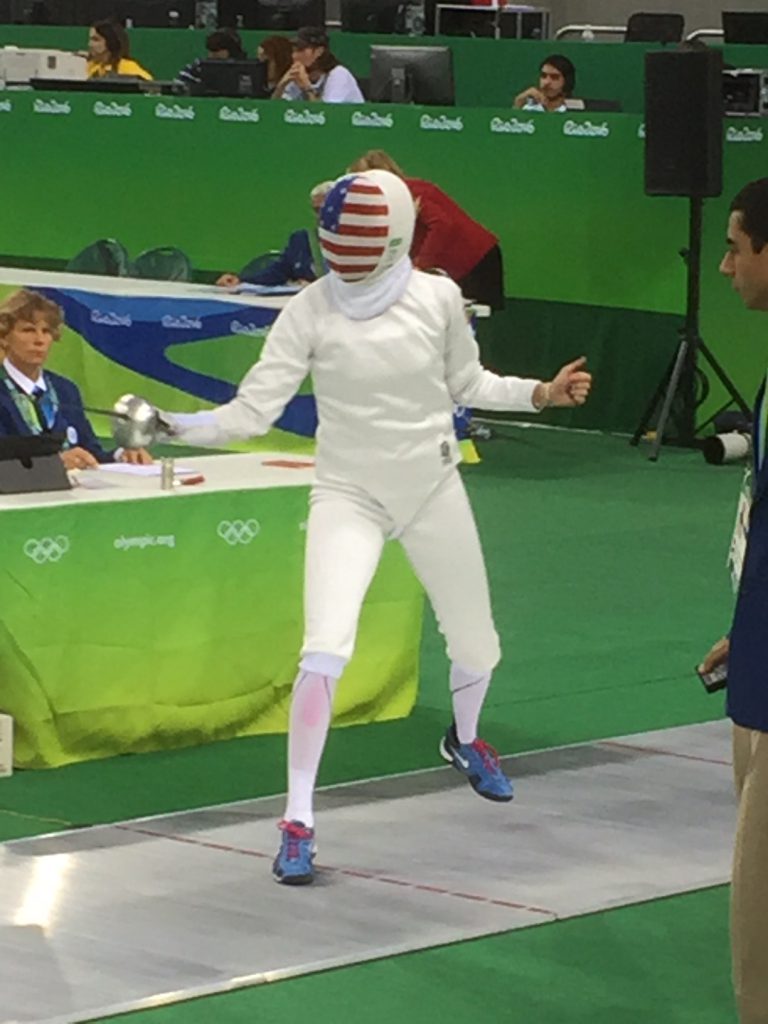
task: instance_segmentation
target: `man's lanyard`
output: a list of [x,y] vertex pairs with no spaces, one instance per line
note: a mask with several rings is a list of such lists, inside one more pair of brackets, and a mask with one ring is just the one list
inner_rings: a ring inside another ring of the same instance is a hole
[[758,398],[755,410],[753,433],[753,462],[749,463],[745,471],[738,503],[735,522],[727,560],[731,575],[734,591],[738,591],[740,583],[747,546],[752,505],[754,500],[755,487],[764,463],[766,452],[766,438],[768,431],[768,374]]
[[764,460],[766,452],[766,434],[768,430],[768,375],[767,373],[758,409],[755,418],[755,427],[757,435],[755,439],[755,468],[757,473],[761,470]]

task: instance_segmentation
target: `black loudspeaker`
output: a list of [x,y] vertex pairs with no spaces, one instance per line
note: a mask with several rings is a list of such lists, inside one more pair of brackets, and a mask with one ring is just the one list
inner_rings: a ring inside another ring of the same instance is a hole
[[722,193],[723,138],[722,57],[718,50],[658,52],[645,54],[645,192],[650,195],[713,197]]

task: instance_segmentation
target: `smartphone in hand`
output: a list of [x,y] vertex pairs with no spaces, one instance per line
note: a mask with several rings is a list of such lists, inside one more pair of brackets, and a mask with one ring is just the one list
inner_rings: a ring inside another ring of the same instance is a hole
[[700,666],[696,666],[696,672],[700,679],[705,689],[709,693],[714,693],[727,687],[727,662],[724,662],[708,672],[703,672]]

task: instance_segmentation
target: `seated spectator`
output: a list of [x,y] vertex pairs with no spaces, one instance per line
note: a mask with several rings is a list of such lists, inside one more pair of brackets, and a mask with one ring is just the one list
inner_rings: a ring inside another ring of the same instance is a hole
[[544,112],[565,112],[568,108],[566,101],[571,99],[575,87],[576,73],[573,63],[564,55],[554,54],[545,58],[540,65],[538,86],[531,86],[515,97],[513,107],[527,111]]
[[[285,248],[271,260],[257,270],[242,276],[229,272],[222,274],[215,283],[223,287],[235,287],[241,283],[258,284],[268,286],[297,285],[302,286],[315,280],[326,272],[320,248],[316,241],[316,232],[302,229],[291,234]],[[334,181],[324,181],[313,188],[310,193],[310,201],[317,218],[326,196],[333,186]]]
[[273,93],[273,99],[317,101],[329,103],[363,103],[364,99],[356,79],[347,68],[343,67],[329,49],[328,35],[323,28],[305,27],[300,29],[292,42],[293,63],[278,82]]
[[[233,29],[217,29],[206,37],[206,60],[247,60],[247,55],[243,48],[239,34]],[[177,73],[176,80],[190,86],[201,84],[201,58],[196,58]]]
[[292,65],[293,61],[293,47],[291,41],[285,36],[274,35],[264,39],[257,49],[257,59],[267,62],[267,84],[270,95],[274,92],[277,85]]
[[422,270],[442,269],[459,285],[465,297],[496,309],[504,308],[504,290],[502,256],[496,236],[472,218],[449,196],[433,183],[406,175],[389,154],[381,150],[370,150],[350,166],[350,172],[380,169],[391,171],[404,180],[414,198],[416,207],[416,221],[410,255],[415,267]]
[[99,78],[107,76],[122,75],[151,80],[153,76],[137,62],[130,58],[130,46],[127,32],[120,24],[105,20],[94,23],[89,30],[87,73],[87,78]]
[[117,461],[145,464],[153,461],[145,449],[108,451],[103,449],[86,417],[79,390],[73,382],[44,368],[51,345],[59,336],[63,320],[62,311],[57,304],[31,290],[21,289],[0,302],[0,354],[4,356],[0,372],[0,436],[26,436],[47,433],[64,435],[60,456],[67,470],[93,468],[102,463]]

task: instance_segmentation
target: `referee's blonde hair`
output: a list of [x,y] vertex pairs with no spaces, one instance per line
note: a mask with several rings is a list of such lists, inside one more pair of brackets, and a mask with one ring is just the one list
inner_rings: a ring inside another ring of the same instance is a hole
[[19,322],[34,322],[41,317],[50,329],[55,340],[59,338],[64,320],[64,315],[61,306],[35,291],[22,288],[13,293],[0,303],[0,346]]

